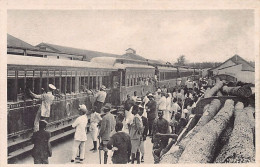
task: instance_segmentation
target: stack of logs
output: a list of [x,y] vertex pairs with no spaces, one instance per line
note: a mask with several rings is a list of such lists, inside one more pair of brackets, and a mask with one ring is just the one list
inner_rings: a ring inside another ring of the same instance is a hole
[[[245,108],[243,102],[236,102],[231,99],[227,99],[224,104],[221,105],[221,101],[217,99],[213,99],[209,105],[205,105],[202,116],[193,129],[178,143],[172,146],[170,150],[166,154],[162,155],[160,163],[174,164],[177,163],[246,163],[255,161],[255,120],[254,116],[255,108],[249,106]],[[207,98],[217,94],[223,93],[234,96],[238,96],[244,98],[251,96],[252,92],[250,87],[230,87],[224,86],[223,82],[219,81],[213,88],[205,92],[204,98]]]

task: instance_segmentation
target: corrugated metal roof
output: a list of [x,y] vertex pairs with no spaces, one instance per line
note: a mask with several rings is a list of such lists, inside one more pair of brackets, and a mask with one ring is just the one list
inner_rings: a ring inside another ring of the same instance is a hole
[[38,47],[44,47],[42,46],[48,47],[48,48],[53,50],[53,51],[65,53],[70,54],[76,55],[85,56],[87,61],[89,61],[94,57],[121,57],[121,55],[106,53],[94,51],[87,50],[75,48],[63,46],[57,45],[46,43],[41,43],[36,46]]
[[127,54],[122,55],[122,58],[131,59],[136,60],[140,60],[144,61],[148,60],[139,55],[130,53],[125,53]]
[[37,48],[32,45],[29,44],[9,34],[7,34],[7,47],[17,48],[30,49],[34,50],[38,50]]

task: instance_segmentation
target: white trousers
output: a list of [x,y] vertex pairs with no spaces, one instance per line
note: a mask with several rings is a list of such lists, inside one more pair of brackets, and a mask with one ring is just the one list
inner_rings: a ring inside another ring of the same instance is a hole
[[141,141],[140,150],[142,157],[145,153],[144,144],[144,141]]
[[164,112],[163,118],[167,120],[169,123],[170,121],[171,116],[170,115],[170,111],[166,110]]
[[75,160],[75,159],[77,155],[79,150],[80,158],[80,159],[84,159],[85,157],[85,141],[82,141],[74,140],[72,151],[72,156],[71,160]]
[[90,132],[92,140],[95,141],[99,140],[97,139],[98,133],[98,127],[96,126],[91,126]]

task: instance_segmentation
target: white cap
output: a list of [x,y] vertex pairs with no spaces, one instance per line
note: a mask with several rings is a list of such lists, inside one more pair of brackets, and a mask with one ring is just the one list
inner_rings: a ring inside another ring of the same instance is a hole
[[82,104],[83,105],[79,105],[79,110],[85,111],[86,109],[87,111],[86,105]]
[[106,89],[106,88],[103,84],[100,88],[104,90]]
[[57,88],[52,84],[47,85],[50,86],[48,87],[54,90]]

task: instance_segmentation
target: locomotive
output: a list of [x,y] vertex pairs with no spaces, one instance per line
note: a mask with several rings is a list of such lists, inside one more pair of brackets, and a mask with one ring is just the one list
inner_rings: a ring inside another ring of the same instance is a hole
[[[48,84],[54,84],[59,91],[59,97],[56,97],[51,107],[51,114],[49,120],[48,129],[51,133],[51,143],[60,139],[73,134],[75,130],[71,128],[72,121],[78,117],[78,108],[79,104],[85,104],[91,110],[95,96],[89,92],[94,92],[103,85],[106,86],[107,96],[106,103],[110,103],[114,106],[119,106],[125,101],[127,93],[131,95],[137,90],[138,96],[144,96],[147,91],[153,92],[159,86],[166,85],[169,87],[177,86],[179,83],[184,84],[188,77],[195,79],[200,75],[200,70],[186,67],[179,67],[170,65],[151,63],[144,61],[114,57],[98,57],[92,58],[90,62],[79,60],[73,60],[57,59],[24,55],[19,55],[9,52],[7,60],[7,103],[8,155],[8,159],[11,163],[17,157],[27,152],[28,153],[32,149],[32,145],[30,141],[30,136],[33,132],[34,120],[37,111],[41,104],[41,100],[33,99],[29,96],[28,89],[37,94],[41,94],[43,90],[48,91]],[[35,50],[35,55],[39,52]]]

